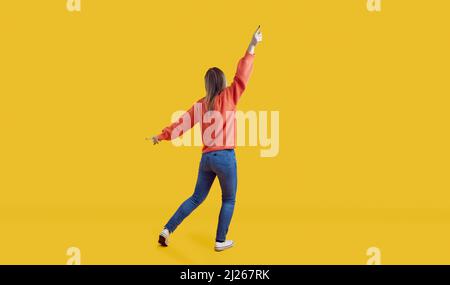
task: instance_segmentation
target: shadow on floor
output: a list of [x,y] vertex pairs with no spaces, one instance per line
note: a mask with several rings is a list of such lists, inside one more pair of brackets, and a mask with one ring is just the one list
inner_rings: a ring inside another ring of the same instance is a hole
[[211,236],[199,233],[191,233],[188,237],[194,242],[198,245],[212,251],[214,248],[214,240]]
[[184,264],[191,264],[193,261],[182,251],[174,246],[172,246],[164,247],[158,244],[157,246],[156,244],[157,250],[157,251],[170,257],[174,259],[177,263]]

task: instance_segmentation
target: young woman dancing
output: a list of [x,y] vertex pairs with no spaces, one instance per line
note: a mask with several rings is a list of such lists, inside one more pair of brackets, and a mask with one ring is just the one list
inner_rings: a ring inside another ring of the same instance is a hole
[[178,121],[163,129],[162,133],[152,137],[153,144],[157,144],[161,141],[174,139],[193,127],[197,122],[201,125],[203,146],[197,181],[193,195],[184,201],[167,223],[160,234],[158,242],[163,246],[169,246],[169,237],[186,217],[203,202],[207,196],[217,175],[222,191],[222,204],[219,216],[216,235],[215,250],[220,251],[233,247],[234,241],[225,239],[227,234],[234,210],[237,186],[237,169],[234,149],[236,145],[236,123],[234,113],[238,102],[246,87],[253,68],[256,45],[262,41],[262,33],[259,26],[252,38],[244,56],[239,60],[236,73],[232,83],[227,87],[226,77],[222,71],[216,67],[209,68],[204,77],[206,92],[206,96],[198,100]]

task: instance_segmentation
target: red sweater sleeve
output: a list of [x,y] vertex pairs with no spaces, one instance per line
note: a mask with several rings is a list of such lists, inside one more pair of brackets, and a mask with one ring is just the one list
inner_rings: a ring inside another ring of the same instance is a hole
[[195,104],[178,119],[178,120],[162,130],[162,132],[157,136],[158,140],[171,140],[176,138],[180,136],[193,127],[197,123],[199,122],[199,118],[201,115],[201,111],[196,112],[195,109],[201,107],[200,101]]
[[246,52],[244,56],[239,60],[236,72],[233,81],[230,86],[226,88],[224,94],[227,101],[231,101],[235,106],[238,101],[246,87],[253,69],[254,55]]

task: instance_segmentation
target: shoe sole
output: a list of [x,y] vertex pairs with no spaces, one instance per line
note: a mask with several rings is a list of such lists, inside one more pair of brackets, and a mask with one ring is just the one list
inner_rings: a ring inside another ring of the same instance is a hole
[[166,247],[168,246],[168,242],[165,241],[167,241],[166,237],[165,237],[161,235],[160,234],[159,239],[158,241],[160,245]]
[[233,247],[234,246],[234,242],[233,244],[223,247],[218,248],[216,247],[215,246],[215,251],[220,252],[220,251],[224,251],[225,250]]

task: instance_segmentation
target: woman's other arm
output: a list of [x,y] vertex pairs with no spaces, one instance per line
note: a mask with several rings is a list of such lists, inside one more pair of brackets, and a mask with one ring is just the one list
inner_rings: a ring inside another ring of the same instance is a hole
[[164,128],[160,134],[152,137],[146,138],[146,140],[152,140],[153,144],[158,144],[162,140],[172,140],[182,135],[200,121],[198,116],[201,116],[201,109],[200,111],[201,106],[200,99],[175,122]]

